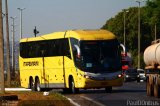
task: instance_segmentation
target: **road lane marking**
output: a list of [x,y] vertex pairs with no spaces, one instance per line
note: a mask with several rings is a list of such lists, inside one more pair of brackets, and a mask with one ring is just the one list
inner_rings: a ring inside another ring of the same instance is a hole
[[107,106],[94,100],[90,98],[82,96],[79,96],[85,99],[94,103],[99,106]]
[[70,102],[71,103],[76,106],[82,106],[72,100],[71,98],[66,97]]
[[70,101],[70,103],[71,103],[75,106],[82,106],[80,105],[72,100],[72,99],[66,96],[62,95],[63,97],[68,98],[66,99]]

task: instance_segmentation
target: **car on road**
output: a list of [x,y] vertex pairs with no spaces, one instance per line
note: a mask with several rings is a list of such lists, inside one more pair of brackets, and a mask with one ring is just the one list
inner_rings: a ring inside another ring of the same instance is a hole
[[142,69],[137,69],[139,80],[140,82],[141,80],[144,81],[146,80],[146,75],[144,70]]
[[130,81],[136,81],[134,80],[138,81],[139,77],[138,73],[136,68],[131,68],[125,71],[124,72],[124,80],[125,82]]

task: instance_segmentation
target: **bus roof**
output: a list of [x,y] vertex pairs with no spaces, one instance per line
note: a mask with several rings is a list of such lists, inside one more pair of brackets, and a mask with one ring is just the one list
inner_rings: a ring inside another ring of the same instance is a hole
[[75,38],[81,40],[105,40],[114,39],[117,37],[114,34],[109,31],[105,30],[67,30],[69,31],[61,32],[57,32],[53,33],[40,36],[28,38],[24,38],[19,41],[21,42],[25,42],[36,41],[43,40],[56,39],[60,39],[65,37],[66,38]]

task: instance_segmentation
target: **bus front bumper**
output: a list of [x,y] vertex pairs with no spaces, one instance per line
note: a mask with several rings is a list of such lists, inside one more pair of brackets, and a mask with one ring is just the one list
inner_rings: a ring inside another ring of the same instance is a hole
[[120,78],[118,78],[110,80],[105,80],[101,81],[89,79],[85,79],[84,82],[84,84],[82,88],[87,88],[85,89],[92,88],[103,88],[111,86],[113,87],[118,86],[122,86],[123,84],[123,82],[124,78],[122,77]]

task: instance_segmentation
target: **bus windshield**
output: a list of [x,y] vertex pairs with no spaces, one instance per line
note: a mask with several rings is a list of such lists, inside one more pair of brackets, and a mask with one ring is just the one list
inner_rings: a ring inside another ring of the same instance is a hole
[[119,45],[117,40],[103,40],[99,41],[95,40],[97,41],[80,41],[81,58],[81,69],[82,67],[84,71],[91,72],[91,71],[96,72],[108,72],[119,71],[121,68],[121,61],[119,49]]

